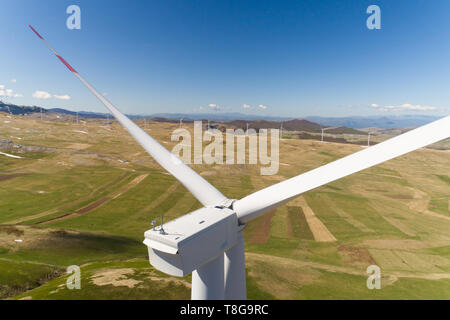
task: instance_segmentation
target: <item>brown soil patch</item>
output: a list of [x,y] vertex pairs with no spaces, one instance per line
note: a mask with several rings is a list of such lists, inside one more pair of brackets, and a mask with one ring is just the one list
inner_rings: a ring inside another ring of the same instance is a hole
[[35,223],[38,224],[43,224],[52,223],[58,221],[63,220],[74,217],[75,216],[86,213],[93,210],[98,207],[110,200],[112,199],[108,197],[105,197],[88,205],[88,206],[82,208],[73,213],[69,213],[56,218],[45,220],[46,221]]
[[250,243],[259,244],[266,243],[268,240],[270,236],[270,225],[272,217],[275,215],[276,211],[277,210],[273,210],[262,217],[258,224],[259,225],[255,228],[255,232],[250,240]]
[[338,250],[346,259],[350,264],[358,263],[362,263],[366,265],[371,265],[376,264],[375,260],[373,258],[370,254],[368,250],[364,248],[351,247],[342,245],[338,246]]
[[159,277],[154,277],[152,276],[148,278],[153,281],[158,281],[163,282],[174,283],[183,285],[188,288],[190,288],[192,287],[191,283],[188,282],[184,280],[179,279],[172,277],[165,278]]
[[106,197],[104,198],[99,200],[92,203],[91,204],[76,211],[76,213],[81,214],[86,213],[98,207],[104,203],[110,200],[112,198]]
[[15,173],[17,174],[4,175],[0,176],[0,181],[4,181],[18,177],[22,176],[29,175],[29,173]]
[[133,288],[143,282],[134,279],[130,279],[126,276],[133,274],[134,270],[131,268],[124,268],[122,269],[110,269],[99,272],[92,276],[91,279],[95,285],[100,286],[111,285],[116,286],[125,286],[129,288]]

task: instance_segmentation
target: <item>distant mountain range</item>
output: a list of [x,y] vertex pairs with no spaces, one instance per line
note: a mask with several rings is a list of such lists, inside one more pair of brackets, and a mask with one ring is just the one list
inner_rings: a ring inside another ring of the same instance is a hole
[[315,122],[321,125],[334,126],[343,126],[358,129],[373,127],[385,129],[412,127],[420,126],[441,118],[437,116],[417,115],[400,115],[398,116],[378,116],[356,117],[358,116],[350,117],[323,117],[313,116],[305,117],[305,119]]
[[[287,130],[299,130],[298,127],[307,128],[311,132],[320,132],[320,126],[344,127],[358,129],[373,127],[385,129],[412,127],[420,126],[440,118],[436,116],[418,115],[386,116],[369,116],[363,117],[359,116],[347,117],[330,117],[308,116],[303,119],[294,119],[287,117],[281,117],[245,114],[239,113],[194,113],[190,114],[184,113],[158,113],[147,115],[127,115],[131,118],[137,119],[142,118],[153,118],[163,122],[165,119],[176,120],[183,119],[184,122],[196,120],[225,121],[234,121],[237,128],[246,125],[238,121],[260,121],[261,126],[256,123],[252,123],[253,128],[260,127],[268,128],[275,127],[279,128],[278,122],[283,122],[283,127]],[[47,113],[51,112],[76,116],[77,112],[59,108],[54,108],[48,109],[37,106],[20,106],[0,101],[0,111],[11,113],[17,115],[21,115],[40,112]],[[105,113],[83,111],[79,111],[77,116],[91,118],[107,118],[109,114]],[[338,133],[345,133],[340,129],[331,129]],[[310,123],[304,122],[305,118]],[[302,124],[297,122],[303,120]],[[332,134],[333,131],[326,131]],[[343,130],[348,134],[347,130]]]
[[221,121],[244,120],[263,120],[280,121],[289,120],[293,117],[282,117],[270,116],[254,115],[238,113],[194,113],[190,114],[182,113],[158,113],[150,115],[152,117],[157,117],[169,119],[178,119],[191,120],[202,120]]
[[[258,130],[261,129],[268,129],[272,128],[277,129],[281,129],[289,131],[303,131],[313,133],[321,133],[323,126],[317,123],[308,120],[302,119],[289,119],[291,120],[279,121],[257,120],[235,120],[227,122],[227,127],[240,128],[245,130],[248,122],[249,128]],[[334,128],[327,129],[326,133],[337,134],[365,134],[364,132],[356,130],[352,128],[344,127],[340,127]]]
[[[15,115],[23,115],[35,113],[48,113],[52,112],[55,113],[66,114],[75,116],[77,113],[76,111],[70,111],[65,109],[59,108],[53,108],[47,109],[42,107],[36,106],[20,106],[12,104],[6,103],[0,101],[0,113],[1,111]],[[107,118],[107,114],[105,113],[88,112],[84,111],[78,112],[79,117],[98,118]]]

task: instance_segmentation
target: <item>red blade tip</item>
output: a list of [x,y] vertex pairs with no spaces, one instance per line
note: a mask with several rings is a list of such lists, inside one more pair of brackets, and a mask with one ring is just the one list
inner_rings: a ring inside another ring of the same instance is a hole
[[29,26],[34,33],[41,39],[43,39],[43,38],[30,24]]

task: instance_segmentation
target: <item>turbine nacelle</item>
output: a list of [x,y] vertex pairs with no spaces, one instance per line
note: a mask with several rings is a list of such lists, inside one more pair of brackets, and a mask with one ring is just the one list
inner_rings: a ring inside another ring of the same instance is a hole
[[221,255],[236,244],[238,239],[238,233],[241,229],[235,212],[229,208],[211,207],[207,207],[199,209],[181,217],[171,221],[158,228],[151,229],[146,231],[144,243],[148,247],[150,263],[157,269],[165,273],[175,276],[183,277]]

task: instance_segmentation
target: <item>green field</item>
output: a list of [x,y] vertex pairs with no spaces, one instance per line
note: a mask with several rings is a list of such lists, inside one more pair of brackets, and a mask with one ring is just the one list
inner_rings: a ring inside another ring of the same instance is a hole
[[[90,120],[84,124],[45,122],[18,116],[8,118],[9,124],[5,124],[6,115],[0,112],[0,139],[10,139],[19,144],[53,148],[58,150],[20,153],[3,150],[24,157],[20,160],[0,155],[0,299],[188,299],[190,295],[190,278],[172,278],[154,269],[148,262],[147,247],[142,243],[144,231],[151,228],[151,221],[164,215],[166,222],[202,206],[184,187],[168,174],[115,123],[108,128],[100,121]],[[441,150],[422,149],[316,189],[303,195],[304,202],[294,200],[271,213],[252,221],[244,230],[246,253],[248,297],[254,299],[450,299],[450,152]],[[274,176],[261,176],[258,165],[196,165],[192,167],[230,198],[240,198],[252,192],[359,150],[361,146],[289,138],[280,141],[280,171]],[[150,123],[148,132],[170,149],[175,145],[170,139],[170,133],[178,124]],[[377,264],[382,271],[382,290],[368,290],[366,267]],[[66,268],[71,265],[81,266],[81,290],[69,290],[65,285],[67,279]],[[324,241],[323,229],[317,220],[337,241]]]

